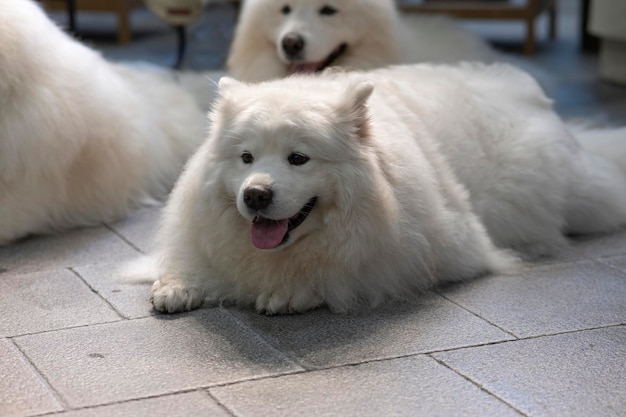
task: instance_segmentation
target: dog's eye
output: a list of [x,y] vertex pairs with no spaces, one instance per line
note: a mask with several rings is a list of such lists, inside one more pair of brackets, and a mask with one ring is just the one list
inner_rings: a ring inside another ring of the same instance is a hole
[[300,153],[296,153],[294,152],[288,156],[288,162],[292,165],[296,165],[296,166],[305,164],[309,159],[310,158],[305,155]]
[[337,13],[337,9],[331,6],[327,5],[324,5],[319,11],[320,14],[322,15],[326,15],[328,16],[333,15]]
[[241,156],[242,161],[246,164],[249,164],[253,162],[254,160],[254,158],[251,153],[247,152],[243,152]]
[[291,11],[291,7],[288,5],[284,5],[281,10],[281,13],[285,15],[289,14]]

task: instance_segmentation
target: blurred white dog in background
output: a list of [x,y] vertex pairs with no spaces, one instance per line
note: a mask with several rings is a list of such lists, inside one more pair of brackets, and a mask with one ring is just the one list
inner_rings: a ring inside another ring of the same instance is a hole
[[490,61],[495,58],[495,53],[488,45],[475,35],[459,27],[452,19],[413,14],[403,15],[398,12],[395,0],[247,0],[243,3],[229,55],[227,65],[231,75],[241,80],[256,82],[285,76],[295,72],[311,72],[320,71],[329,66],[340,66],[352,69],[368,69],[401,63],[431,62],[446,63],[468,60]]
[[149,199],[163,197],[177,177],[183,164],[205,136],[206,117],[193,96],[167,72],[155,69],[135,69],[107,62],[99,54],[68,36],[54,24],[33,0],[0,0],[0,244],[6,244],[27,235],[45,233],[75,226],[91,225],[118,219]]

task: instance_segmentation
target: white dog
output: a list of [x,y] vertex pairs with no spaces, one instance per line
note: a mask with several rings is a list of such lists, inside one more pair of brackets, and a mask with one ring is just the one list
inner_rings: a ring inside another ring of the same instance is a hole
[[119,218],[150,197],[161,197],[173,183],[187,158],[205,137],[206,118],[193,97],[187,92],[167,73],[154,70],[135,70],[107,62],[99,54],[67,36],[45,14],[35,2],[28,0],[0,0],[0,244],[5,244],[30,234],[46,233],[73,226],[90,225]]
[[394,0],[246,0],[243,4],[227,63],[229,71],[235,78],[252,82],[262,81],[285,76],[295,72],[315,72],[331,65],[359,69],[370,69],[400,63],[433,62],[454,62],[462,60],[490,61],[495,57],[494,52],[479,38],[455,25],[453,21],[442,17],[429,17],[414,15],[401,15],[398,11]]
[[[551,108],[551,103],[530,76],[507,65],[434,66],[423,64],[359,73],[334,73],[315,76],[302,75],[251,85],[222,78],[209,138],[191,159],[173,192],[163,217],[151,300],[158,311],[176,312],[198,307],[204,300],[252,304],[267,314],[301,312],[325,303],[334,311],[346,311],[361,305],[374,305],[389,297],[400,297],[441,282],[465,280],[481,274],[507,271],[515,262],[510,250],[533,256],[550,254],[568,244],[563,233],[591,233],[611,231],[626,223],[626,175],[610,160],[585,152]],[[626,150],[626,128],[603,133],[604,153],[622,153]]]

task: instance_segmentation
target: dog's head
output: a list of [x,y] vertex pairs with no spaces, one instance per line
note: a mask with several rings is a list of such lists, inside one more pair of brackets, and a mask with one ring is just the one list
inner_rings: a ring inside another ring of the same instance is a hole
[[362,28],[346,27],[351,24],[349,17],[354,11],[350,10],[353,6],[354,1],[296,0],[289,0],[279,9],[282,16],[280,27],[275,36],[275,41],[278,55],[281,60],[290,67],[290,72],[313,72],[320,71],[338,61],[347,52],[349,45],[356,41]]
[[278,59],[288,67],[288,73],[307,72],[317,72],[334,65],[358,68],[368,68],[374,65],[367,65],[368,60],[378,60],[377,56],[395,53],[395,40],[393,34],[397,25],[394,18],[396,14],[394,2],[390,0],[249,0],[240,25],[246,25],[246,17],[250,16],[258,26],[256,35],[253,31],[241,31],[248,36],[266,36],[275,47]]
[[239,218],[249,224],[251,242],[257,249],[282,249],[323,226],[325,213],[338,203],[339,183],[345,182],[345,176],[355,175],[356,171],[349,168],[360,156],[361,148],[359,144],[367,135],[367,123],[366,102],[374,87],[368,82],[361,81],[339,89],[337,85],[320,87],[311,77],[296,77],[252,86],[223,77],[219,86],[220,99],[212,115],[213,127],[210,140],[214,143],[220,166],[222,186],[229,199],[235,199]]

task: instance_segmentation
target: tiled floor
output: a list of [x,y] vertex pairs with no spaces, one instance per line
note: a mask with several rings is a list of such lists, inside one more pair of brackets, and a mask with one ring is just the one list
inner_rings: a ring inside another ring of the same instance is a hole
[[[324,309],[297,316],[267,317],[241,309],[211,308],[174,316],[155,315],[147,301],[148,286],[121,284],[112,279],[119,264],[149,250],[160,209],[145,209],[116,224],[29,240],[0,250],[0,416],[62,415],[69,417],[98,416],[450,416],[626,416],[626,232],[574,240],[571,249],[558,258],[526,267],[516,275],[487,277],[470,283],[438,289],[408,303],[390,303],[374,310],[353,315],[332,315]],[[592,117],[604,123],[626,123],[626,88],[601,83],[596,76],[596,57],[578,54],[576,32],[578,1],[563,1],[560,41],[543,45],[536,57],[524,61],[549,76],[548,90],[557,100],[557,108],[565,117]],[[141,58],[165,65],[173,59],[174,38],[168,29],[140,11],[135,22],[139,27],[135,43],[122,48],[112,43],[114,27],[106,19],[94,18],[92,23],[103,33],[92,33],[86,38],[112,58]],[[221,6],[195,28],[186,65],[193,69],[211,69],[221,65],[233,18],[226,6]],[[514,26],[473,24],[469,27],[491,37],[505,34],[515,41],[519,30]],[[217,65],[200,64],[207,50],[218,50]]]

